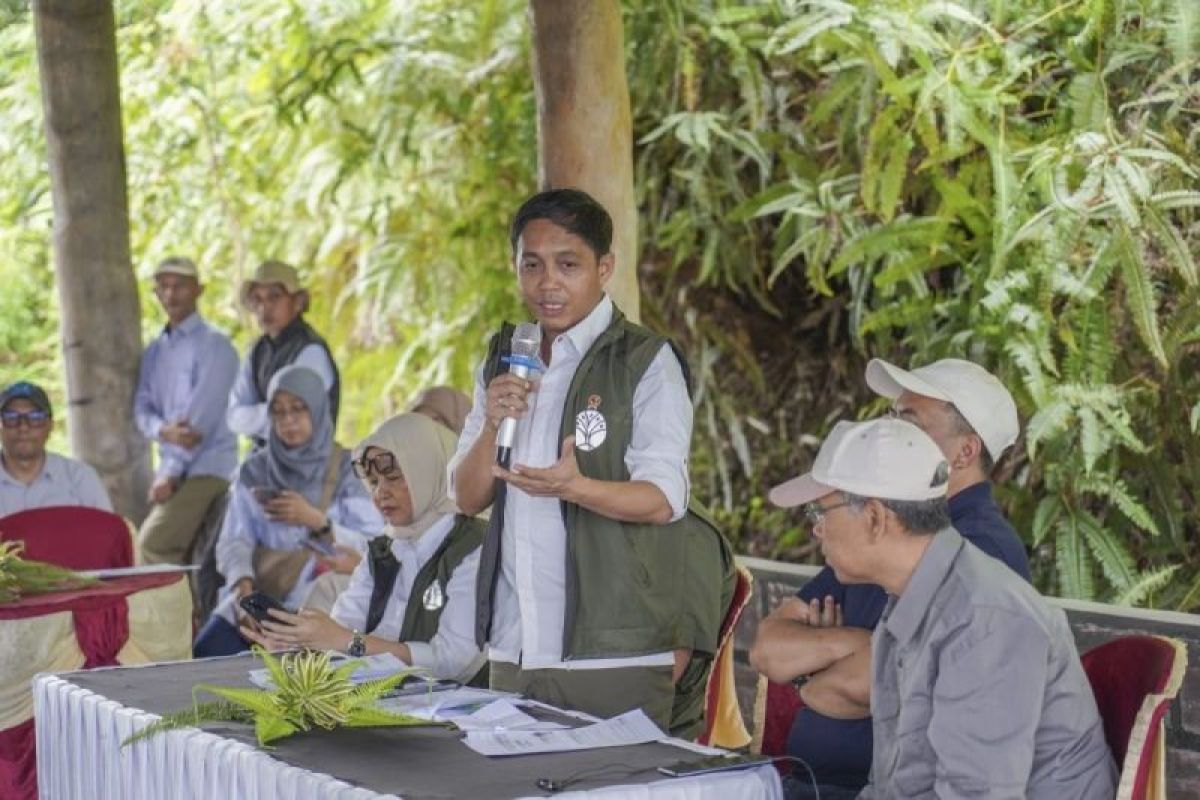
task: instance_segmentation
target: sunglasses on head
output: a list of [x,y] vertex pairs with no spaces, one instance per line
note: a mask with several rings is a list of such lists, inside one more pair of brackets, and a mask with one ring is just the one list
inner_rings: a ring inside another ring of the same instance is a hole
[[399,467],[392,452],[384,451],[369,457],[364,454],[360,459],[351,461],[352,468],[356,477],[365,480],[372,475],[391,476],[400,473]]
[[24,412],[8,411],[0,412],[0,419],[4,428],[18,428],[23,421],[30,427],[35,428],[44,427],[50,421],[50,413],[40,410]]

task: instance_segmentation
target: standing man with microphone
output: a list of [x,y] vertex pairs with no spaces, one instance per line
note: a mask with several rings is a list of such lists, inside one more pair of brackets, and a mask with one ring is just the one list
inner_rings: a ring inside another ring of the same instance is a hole
[[[477,642],[490,645],[492,687],[606,718],[639,707],[664,730],[670,729],[675,683],[691,656],[679,636],[688,533],[678,521],[685,518],[689,491],[687,465],[693,415],[682,363],[666,339],[626,320],[603,290],[614,269],[611,218],[601,205],[580,190],[543,191],[525,202],[512,220],[510,241],[520,292],[537,325],[501,331],[476,377],[474,404],[450,467],[450,483],[462,513],[476,514],[495,503],[481,557],[478,588]],[[546,366],[540,374],[531,360],[535,353]]]

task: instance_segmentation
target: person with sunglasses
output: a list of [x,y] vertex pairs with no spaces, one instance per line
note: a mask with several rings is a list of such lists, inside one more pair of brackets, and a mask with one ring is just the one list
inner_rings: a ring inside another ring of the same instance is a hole
[[51,404],[44,389],[24,380],[9,385],[0,395],[0,517],[29,509],[53,506],[85,506],[112,511],[111,500],[95,469],[80,461],[47,451],[46,447],[53,421]]
[[388,420],[360,445],[352,467],[370,491],[376,507],[388,522],[385,533],[371,541],[367,557],[356,567],[347,589],[339,595],[330,615],[308,606],[295,614],[273,609],[259,632],[245,627],[243,635],[271,649],[296,646],[343,651],[355,656],[389,652],[408,664],[430,670],[437,677],[462,681],[487,680],[480,673],[486,659],[474,641],[475,583],[485,522],[462,514],[447,494],[447,465],[455,449],[457,437],[448,429],[420,413],[405,413]]
[[353,477],[349,453],[335,443],[327,391],[319,374],[305,367],[292,364],[274,375],[267,394],[271,426],[267,443],[242,464],[230,492],[229,506],[216,547],[217,569],[226,578],[217,607],[199,633],[192,649],[196,657],[228,655],[250,647],[238,630],[239,621],[247,621],[239,601],[256,590],[292,608],[303,599],[323,566],[323,554],[336,556],[335,543],[362,550],[371,536],[385,527],[362,484]]

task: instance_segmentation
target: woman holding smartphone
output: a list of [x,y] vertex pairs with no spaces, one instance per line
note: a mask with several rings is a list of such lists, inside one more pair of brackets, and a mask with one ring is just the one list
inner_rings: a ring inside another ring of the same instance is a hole
[[361,483],[354,478],[348,452],[335,444],[327,393],[318,374],[305,367],[292,365],[276,372],[267,391],[271,426],[267,445],[250,456],[241,466],[230,492],[230,502],[216,548],[217,567],[226,580],[216,609],[199,633],[193,647],[195,657],[226,655],[248,649],[250,643],[239,633],[238,623],[248,619],[238,601],[257,590],[291,608],[304,596],[322,564],[321,554],[332,555],[334,560],[347,557],[334,543],[362,552],[369,538],[385,526]]
[[359,446],[352,468],[371,492],[376,507],[388,522],[385,534],[375,538],[329,615],[309,607],[295,614],[273,609],[259,631],[242,629],[245,636],[271,649],[299,646],[345,652],[357,656],[389,652],[408,664],[428,669],[434,676],[468,682],[477,678],[485,659],[475,643],[474,626],[476,576],[485,522],[460,514],[447,493],[447,463],[455,451],[456,435],[423,414],[407,413],[388,420]]

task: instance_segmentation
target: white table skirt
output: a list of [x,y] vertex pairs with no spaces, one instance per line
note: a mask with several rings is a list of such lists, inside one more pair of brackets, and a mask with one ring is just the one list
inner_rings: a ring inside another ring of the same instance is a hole
[[[53,674],[37,676],[34,686],[39,793],[42,800],[207,800],[218,797],[233,800],[357,800],[393,798],[278,761],[255,747],[196,729],[182,729],[161,734],[132,747],[122,749],[119,743],[158,716],[118,704]],[[596,800],[779,800],[782,796],[778,774],[771,766],[749,770],[558,794],[560,798]]]

